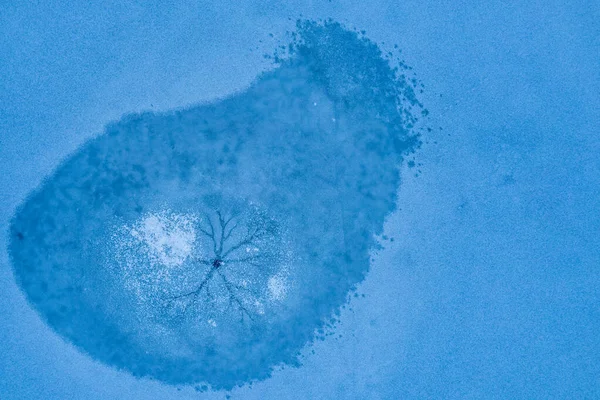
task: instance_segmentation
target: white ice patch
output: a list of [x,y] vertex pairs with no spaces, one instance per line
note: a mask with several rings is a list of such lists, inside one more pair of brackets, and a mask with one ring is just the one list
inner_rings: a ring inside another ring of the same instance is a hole
[[258,300],[255,300],[254,302],[254,306],[257,313],[261,315],[264,315],[265,313],[265,309],[263,303]]
[[166,209],[158,212],[146,213],[132,223],[116,227],[112,237],[114,246],[113,262],[106,265],[118,276],[126,290],[133,294],[141,307],[140,314],[152,315],[161,309],[165,297],[189,285],[189,277],[182,273],[186,267],[186,260],[192,255],[197,244],[196,229],[198,218],[193,214],[178,214]]
[[192,252],[196,238],[196,234],[194,228],[194,224],[196,220],[193,216],[166,212],[159,213],[148,213],[130,229],[130,233],[134,238],[145,246],[148,252],[149,258],[153,261],[168,267],[173,267],[181,265]]
[[283,276],[279,275],[272,275],[268,280],[267,285],[270,299],[272,300],[279,301],[283,300],[285,297],[288,289],[286,280]]

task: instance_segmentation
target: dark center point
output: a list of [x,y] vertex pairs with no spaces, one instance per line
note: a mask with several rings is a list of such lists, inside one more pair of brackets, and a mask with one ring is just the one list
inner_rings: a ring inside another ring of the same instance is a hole
[[222,265],[223,261],[222,260],[217,258],[217,259],[214,260],[212,264],[214,268],[218,268]]

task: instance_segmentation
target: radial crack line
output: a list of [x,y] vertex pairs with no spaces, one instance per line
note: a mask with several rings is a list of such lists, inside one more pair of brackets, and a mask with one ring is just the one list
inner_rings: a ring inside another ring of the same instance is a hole
[[216,269],[211,268],[203,280],[198,287],[194,290],[180,295],[174,296],[167,298],[170,300],[175,300],[186,297],[190,296],[194,296],[195,297],[200,294],[200,293],[204,287],[209,281],[212,277],[213,276]]
[[226,263],[238,263],[249,262],[253,261],[258,260],[261,258],[264,258],[264,256],[260,255],[254,255],[256,256],[251,256],[242,258],[234,259],[230,259],[226,260]]
[[218,273],[222,279],[229,294],[230,299],[229,297],[230,302],[232,301],[236,303],[241,311],[246,314],[250,320],[254,320],[254,319],[251,314],[248,310],[234,293],[234,292],[231,287],[232,285],[222,273],[218,272]]
[[217,250],[217,240],[215,236],[215,231],[211,218],[206,213],[205,216],[210,227],[210,233],[209,237],[212,239],[213,245],[213,250],[216,255],[219,256],[220,254]]
[[245,245],[251,244],[253,240],[257,239],[257,232],[254,232],[254,233],[237,244],[232,247],[222,255],[223,258]]

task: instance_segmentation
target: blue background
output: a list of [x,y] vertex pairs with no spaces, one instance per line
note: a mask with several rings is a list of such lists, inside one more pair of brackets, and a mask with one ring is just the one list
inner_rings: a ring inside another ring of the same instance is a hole
[[151,399],[224,398],[224,393],[200,393],[136,379],[92,361],[53,333],[30,307],[14,282],[6,252],[7,226],[14,209],[65,156],[123,114],[145,110],[166,110],[224,96],[243,89],[270,63],[261,56],[272,51],[297,17],[329,17],[366,31],[368,37],[390,50],[396,42],[427,88],[421,98],[430,112],[430,124],[436,128],[416,157],[422,174],[406,167],[398,194],[400,210],[389,217],[385,232],[396,240],[377,253],[369,275],[359,290],[367,297],[353,300],[337,329],[342,338],[330,338],[307,349],[303,368],[277,371],[271,379],[230,393],[233,398],[329,399],[464,398],[600,398],[600,271],[600,4],[593,1],[464,2],[458,1],[291,2],[257,1],[226,4],[187,2],[171,5],[149,2],[91,2],[77,6],[64,1],[0,3],[0,350],[0,399]]

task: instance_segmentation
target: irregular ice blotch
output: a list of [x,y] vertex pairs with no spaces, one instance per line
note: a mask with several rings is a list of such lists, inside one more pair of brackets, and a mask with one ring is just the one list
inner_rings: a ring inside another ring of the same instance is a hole
[[195,216],[172,213],[167,211],[163,211],[159,213],[149,213],[142,217],[130,230],[130,234],[139,242],[144,246],[148,253],[149,259],[168,267],[180,266],[191,254],[196,238],[196,234],[193,226],[196,220]]
[[270,299],[276,301],[280,301],[284,299],[286,295],[288,290],[286,280],[283,276],[279,275],[274,275],[269,278],[268,283],[268,287],[269,295]]

